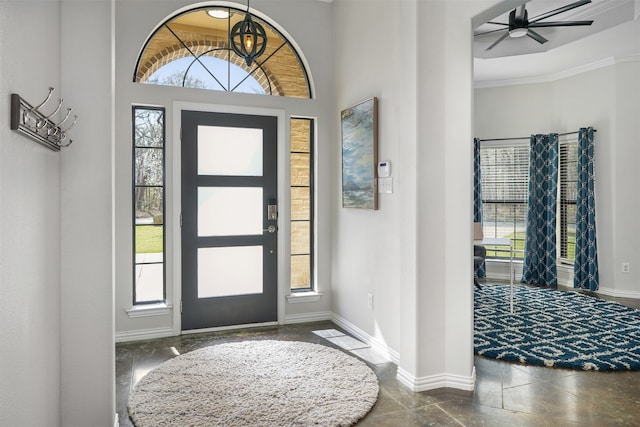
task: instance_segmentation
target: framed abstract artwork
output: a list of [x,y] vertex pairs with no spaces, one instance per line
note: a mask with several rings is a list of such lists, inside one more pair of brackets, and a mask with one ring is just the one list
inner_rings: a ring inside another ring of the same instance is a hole
[[342,167],[342,206],[345,208],[378,209],[378,200],[376,184],[377,146],[378,103],[376,96],[341,111]]

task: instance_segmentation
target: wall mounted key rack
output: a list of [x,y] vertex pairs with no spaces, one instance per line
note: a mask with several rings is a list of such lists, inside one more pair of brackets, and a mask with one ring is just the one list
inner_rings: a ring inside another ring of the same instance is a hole
[[53,123],[52,118],[62,109],[63,99],[60,99],[56,108],[51,112],[47,114],[41,111],[41,110],[49,101],[55,89],[50,87],[49,92],[45,100],[35,107],[30,104],[17,94],[11,94],[11,129],[55,151],[59,151],[61,147],[68,147],[73,142],[68,136],[68,132],[77,122],[77,115],[73,115],[73,121],[63,129],[63,125],[70,119],[72,109],[68,107],[64,117],[59,123]]

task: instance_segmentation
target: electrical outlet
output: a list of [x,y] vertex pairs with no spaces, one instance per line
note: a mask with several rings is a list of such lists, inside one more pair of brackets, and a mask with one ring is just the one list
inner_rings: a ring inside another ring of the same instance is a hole
[[368,308],[371,310],[373,310],[373,305],[374,303],[373,298],[373,294],[369,293],[368,296]]
[[624,273],[629,273],[630,269],[630,264],[627,262],[623,262],[621,265],[621,271]]

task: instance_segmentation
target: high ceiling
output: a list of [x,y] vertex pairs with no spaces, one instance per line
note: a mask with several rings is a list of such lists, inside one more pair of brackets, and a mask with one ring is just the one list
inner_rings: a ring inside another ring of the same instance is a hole
[[[512,38],[508,36],[492,48],[487,50],[505,31],[476,36],[474,40],[474,79],[477,87],[548,79],[574,70],[592,68],[605,64],[640,56],[640,20],[637,19],[640,13],[640,0],[591,0],[593,2],[539,21],[559,21],[594,20],[593,24],[589,26],[535,28],[536,32],[549,41],[542,45],[530,37]],[[532,0],[525,4],[530,22],[537,16],[573,3],[576,0]],[[489,17],[486,21],[509,23],[509,12],[515,8],[512,1],[502,7],[499,16]],[[507,27],[488,23],[484,23],[475,29],[475,33],[502,29]]]

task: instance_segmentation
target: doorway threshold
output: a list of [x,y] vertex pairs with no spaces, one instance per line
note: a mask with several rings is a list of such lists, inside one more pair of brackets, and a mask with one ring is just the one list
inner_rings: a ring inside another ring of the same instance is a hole
[[238,325],[233,325],[217,327],[197,329],[185,330],[181,331],[181,334],[185,335],[188,334],[194,334],[208,332],[212,332],[233,330],[251,328],[261,327],[268,326],[277,326],[279,322],[269,322],[257,323]]

